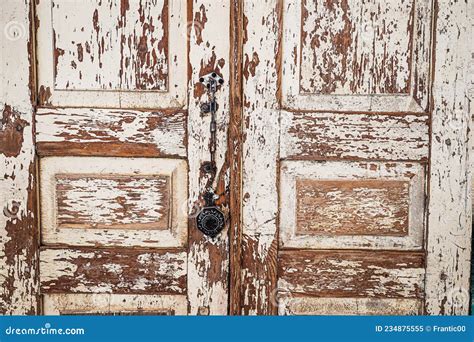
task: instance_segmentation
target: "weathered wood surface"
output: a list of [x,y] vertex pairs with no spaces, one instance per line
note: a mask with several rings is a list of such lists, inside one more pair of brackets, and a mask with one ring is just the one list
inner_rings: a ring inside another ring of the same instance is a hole
[[381,2],[374,0],[363,2],[339,1],[329,3],[323,0],[308,0],[301,3],[301,51],[300,90],[304,93],[337,94],[379,94],[408,93],[410,87],[411,55],[413,36],[414,0],[387,1]]
[[369,251],[352,250],[348,251],[312,250],[295,250],[293,251],[281,251],[278,256],[279,264],[279,275],[278,288],[291,292],[322,297],[350,297],[405,298],[424,298],[424,252]]
[[230,17],[230,43],[232,47],[230,53],[230,116],[228,134],[228,152],[229,174],[231,189],[229,196],[230,221],[229,226],[229,266],[230,270],[229,283],[229,315],[240,315],[240,310],[242,294],[241,290],[242,227],[241,223],[242,217],[242,148],[243,142],[242,129],[243,121],[242,108],[243,104],[242,81],[243,77],[242,72],[243,50],[243,26],[244,22],[243,9],[243,2],[240,0],[231,0]]
[[186,201],[187,197],[187,168],[185,160],[162,158],[73,157],[45,157],[40,160],[41,234],[43,244],[64,244],[72,246],[105,246],[180,247],[187,245],[188,221]]
[[279,88],[277,82],[279,63],[279,37],[281,17],[281,9],[277,0],[264,0],[260,1],[246,0],[243,4],[244,11],[243,82],[243,133],[242,208],[242,283],[241,313],[247,315],[277,314],[277,307],[271,297],[277,284],[277,218],[278,214],[277,167],[279,136],[279,106],[278,102]]
[[427,251],[426,294],[426,314],[465,315],[469,313],[471,241],[471,173],[469,161],[469,133],[471,129],[472,104],[468,94],[470,86],[472,90],[472,59],[473,47],[470,43],[472,36],[473,7],[471,2],[446,0],[438,2],[435,11],[437,15],[436,26],[436,43],[434,68],[430,168]]
[[36,2],[38,54],[38,81],[40,92],[39,101],[42,106],[95,106],[121,108],[179,108],[186,105],[186,77],[186,1],[157,0],[153,1],[117,1],[109,0],[98,2],[89,0],[81,2],[40,0]]
[[[80,90],[104,90],[131,89],[163,91],[167,89],[168,69],[168,39],[169,35],[168,18],[168,0],[146,1],[119,1],[107,0],[98,3],[94,1],[70,2],[53,1],[52,10],[52,22],[55,57],[55,89]],[[92,70],[100,70],[100,74],[92,73]]]
[[296,234],[323,235],[361,235],[404,236],[408,235],[409,201],[409,181],[397,180],[378,180],[374,179],[364,180],[324,180],[296,179]]
[[405,250],[422,249],[425,223],[425,166],[419,163],[387,162],[318,161],[281,161],[279,178],[280,203],[279,236],[280,248],[308,248],[341,249],[361,248],[366,249],[400,249]]
[[57,203],[57,225],[59,229],[64,228],[137,229],[169,229],[169,223],[171,211],[171,177],[167,175],[145,176],[113,175],[82,174],[59,174],[55,175]]
[[429,86],[431,35],[431,1],[391,0],[380,2],[374,0],[362,2],[310,0],[303,1],[291,0],[283,0],[283,6],[285,13],[283,19],[282,100],[284,107],[295,109],[316,110],[394,112],[426,112]]
[[158,250],[116,249],[76,248],[60,249],[43,248],[40,253],[40,280],[42,293],[115,293],[148,294],[165,293],[182,294],[186,293],[187,255],[185,251]]
[[0,22],[1,34],[0,45],[2,62],[0,70],[0,111],[2,119],[0,125],[0,275],[0,314],[36,314],[39,310],[39,297],[37,235],[35,159],[34,149],[33,116],[34,87],[33,70],[33,42],[29,24],[33,15],[30,1],[4,1],[0,13]]
[[[209,188],[217,189],[216,193],[220,195],[218,203],[223,205],[223,210],[228,213],[227,197],[226,190],[229,186],[229,164],[233,151],[228,151],[228,131],[230,114],[229,93],[230,66],[229,55],[230,47],[229,38],[230,3],[210,0],[193,0],[187,4],[193,7],[188,9],[189,31],[189,63],[190,67],[189,84],[188,152],[189,160],[189,206],[191,214],[189,224],[188,289],[189,313],[193,315],[223,315],[228,313],[229,254],[228,223],[222,232],[214,239],[204,236],[195,225],[195,217],[204,204],[202,196]],[[216,115],[217,124],[216,179],[212,185],[210,175],[202,172],[202,163],[210,160],[209,150],[210,134],[210,115],[202,115],[200,109],[201,104],[208,100],[205,87],[199,83],[199,77],[215,72],[224,78],[224,83],[217,92],[216,96],[219,108]]]
[[107,294],[102,293],[98,294],[47,294],[43,296],[43,313],[46,315],[185,315],[187,312],[187,301],[185,295],[143,295],[121,294]]
[[36,139],[38,152],[41,156],[48,155],[82,155],[89,156],[93,155],[112,156],[151,156],[155,157],[164,156],[186,156],[186,135],[187,111],[164,110],[158,111],[113,110],[90,108],[61,108],[53,109],[39,108],[36,114]]
[[429,120],[427,116],[411,115],[389,115],[295,112],[281,111],[281,139],[280,154],[282,158],[297,159],[366,159],[389,160],[427,160],[429,149]]
[[279,304],[279,314],[282,315],[417,315],[422,314],[422,300],[409,298],[405,299],[399,298],[325,298],[303,296],[292,296],[288,298],[283,299]]

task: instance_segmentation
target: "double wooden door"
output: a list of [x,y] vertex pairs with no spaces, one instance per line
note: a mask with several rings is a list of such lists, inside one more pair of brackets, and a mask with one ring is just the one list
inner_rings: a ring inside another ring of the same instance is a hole
[[[432,245],[427,238],[427,198],[432,100],[434,27],[436,14],[431,0],[350,1],[298,0],[233,1],[197,0],[107,0],[99,1],[37,0],[35,6],[35,58],[37,101],[35,120],[38,167],[40,230],[39,277],[43,313],[48,314],[401,314],[437,313],[441,306],[435,285],[437,276],[450,266],[436,265],[438,227],[433,223]],[[195,227],[196,216],[203,206],[203,195],[210,187],[217,194],[216,203],[226,216],[226,228],[215,238],[206,237]],[[211,116],[200,107],[209,98],[200,78],[215,71],[224,81],[217,91],[215,179],[203,167],[209,160]],[[463,289],[450,282],[446,290],[454,308]]]

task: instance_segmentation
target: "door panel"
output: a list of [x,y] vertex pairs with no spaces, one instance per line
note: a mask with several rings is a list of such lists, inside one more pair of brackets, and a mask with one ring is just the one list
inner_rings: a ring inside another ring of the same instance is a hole
[[75,246],[110,246],[173,247],[185,247],[187,240],[187,170],[185,161],[176,159],[144,158],[63,157],[44,157],[40,162],[41,237],[43,245],[60,244]]
[[61,248],[51,248],[43,247],[40,253],[41,281],[41,289],[44,294],[57,293],[116,293],[147,294],[159,293],[180,294],[186,294],[187,255],[185,251],[159,250],[144,251],[132,249],[102,249],[81,247]]
[[282,105],[287,108],[298,110],[310,110],[358,112],[358,111],[397,112],[401,111],[422,113],[427,110],[428,84],[430,65],[431,15],[432,4],[430,0],[415,1],[411,0],[371,1],[366,2],[348,1],[329,2],[322,0],[283,0],[284,13],[282,25]]
[[[229,114],[229,38],[230,2],[163,0],[96,1],[40,0],[36,3],[37,29],[38,108],[36,118],[37,149],[39,156],[40,209],[41,219],[40,284],[44,313],[61,314],[95,313],[104,314],[226,314],[228,306],[228,237],[226,228],[215,240],[204,236],[195,226],[195,217],[204,204],[202,194],[210,188],[216,189],[223,212],[228,212],[227,200],[229,185],[227,160],[231,160],[232,151],[227,150]],[[218,106],[217,119],[216,177],[212,182],[201,166],[209,160],[210,116],[201,113],[201,104],[209,98],[200,78],[214,71],[225,80],[216,93]]]
[[187,157],[187,149],[186,133],[187,127],[187,110],[177,110],[141,111],[117,109],[75,108],[38,108],[36,115],[37,120],[36,131],[36,144],[38,152],[41,156],[54,155],[80,155],[89,156],[93,155],[124,156],[134,155],[152,157]]
[[92,0],[77,2],[58,0],[40,0],[36,7],[37,14],[40,24],[37,31],[38,49],[38,76],[40,105],[49,106],[85,106],[123,108],[178,108],[185,105],[187,90],[187,60],[186,56],[187,18],[187,7],[185,1],[125,1],[119,2],[111,0],[99,2]]
[[48,315],[146,315],[186,315],[186,296],[152,295],[100,294],[52,294],[44,297],[44,313]]
[[311,248],[348,249],[352,248],[373,249],[422,249],[424,229],[425,184],[424,167],[419,164],[369,162],[345,162],[281,161],[280,178],[280,221],[279,242],[281,248]]
[[[429,101],[432,1],[400,1],[370,2],[304,0],[244,1],[244,14],[248,22],[246,29],[248,39],[244,44],[244,105],[245,135],[243,170],[243,237],[244,253],[242,277],[246,294],[242,312],[253,314],[422,314],[425,294],[426,162],[429,157]],[[261,302],[251,302],[256,298],[269,298]]]

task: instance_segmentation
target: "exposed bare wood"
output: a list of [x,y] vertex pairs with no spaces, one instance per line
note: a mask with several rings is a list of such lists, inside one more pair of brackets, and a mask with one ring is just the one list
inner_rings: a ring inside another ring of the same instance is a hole
[[36,137],[38,153],[42,155],[66,155],[137,156],[152,156],[156,157],[167,156],[186,156],[186,133],[187,115],[186,111],[161,110],[156,112],[124,110],[112,110],[88,108],[66,109],[38,109],[36,116]]
[[406,298],[387,299],[381,298],[324,298],[304,296],[292,296],[288,298],[283,299],[279,305],[279,314],[282,315],[417,315],[422,314],[422,301],[418,299]]
[[102,294],[48,294],[43,297],[43,313],[47,315],[185,315],[187,311],[186,295],[141,295],[119,294]]
[[349,251],[309,250],[283,251],[279,253],[279,279],[278,288],[293,292],[321,297],[357,297],[398,298],[423,298],[424,292],[424,252],[369,251],[363,251],[353,250]]
[[329,110],[383,112],[389,111],[426,112],[428,96],[430,47],[431,39],[431,1],[391,0],[381,3],[377,1],[360,2],[309,0],[303,2],[295,0],[284,0],[283,42],[282,100],[284,107],[295,109],[316,110]]
[[188,232],[186,199],[187,195],[187,174],[186,161],[177,159],[143,158],[65,157],[46,157],[41,159],[40,165],[42,230],[41,234],[43,244],[64,244],[74,246],[106,246],[181,247],[186,245]]
[[317,161],[283,161],[281,165],[280,184],[280,224],[279,239],[282,248],[324,248],[345,249],[349,248],[380,249],[421,249],[423,245],[423,238],[425,223],[425,176],[424,165],[418,163]]
[[36,191],[33,112],[32,102],[34,87],[34,75],[33,36],[30,24],[34,16],[31,1],[20,1],[9,0],[2,2],[0,14],[1,37],[0,42],[2,65],[0,69],[0,111],[1,115],[0,132],[0,273],[0,314],[14,315],[37,314],[39,310],[39,297],[37,236]]
[[114,293],[147,294],[165,293],[184,294],[186,290],[186,282],[187,256],[185,251],[178,251],[156,250],[142,251],[135,249],[109,249],[81,248],[59,249],[43,248],[40,253],[41,281],[41,293]]
[[244,124],[243,131],[244,141],[243,146],[242,231],[242,314],[276,314],[277,307],[271,297],[276,287],[277,276],[276,269],[278,200],[277,187],[277,172],[279,133],[279,106],[278,101],[279,87],[277,83],[279,64],[279,39],[281,16],[280,2],[276,0],[255,1],[247,0],[244,4],[244,48],[243,88],[244,98],[243,116]]
[[230,243],[229,247],[230,261],[229,265],[230,269],[229,290],[229,313],[232,315],[240,315],[241,311],[241,277],[242,227],[241,209],[242,205],[241,188],[242,176],[241,172],[242,168],[242,127],[243,123],[242,118],[242,65],[243,57],[242,53],[243,43],[243,2],[238,0],[232,0],[231,4],[230,41],[232,48],[230,52],[230,73],[231,77],[230,82],[230,113],[228,147],[228,156],[230,172],[230,178],[231,190],[229,196],[230,218],[229,235]]
[[186,96],[186,2],[165,0],[147,1],[125,1],[119,2],[111,0],[100,2],[88,1],[82,2],[39,0],[36,5],[39,21],[37,40],[38,44],[38,80],[43,95],[39,97],[40,105],[51,106],[89,106],[123,108],[179,108],[185,106]]
[[301,159],[367,159],[390,160],[427,160],[429,144],[429,121],[427,116],[407,115],[394,116],[390,115],[327,113],[295,112],[281,111],[281,143],[280,152],[282,158]]
[[[393,94],[408,93],[410,88],[411,55],[414,26],[414,0],[389,1],[379,2],[375,0],[364,2],[356,2],[338,1],[333,3],[320,0],[304,0],[301,5],[301,48],[300,90],[304,93],[335,94]],[[365,68],[371,68],[369,73]]]
[[[171,211],[171,177],[167,175],[145,176],[81,174],[57,174],[55,178],[57,202],[57,223],[59,229],[65,228],[134,229],[169,229],[169,223]],[[91,202],[93,198],[96,203],[95,209],[91,210]]]
[[[472,104],[468,94],[469,89],[472,85],[473,46],[470,42],[472,30],[473,7],[471,2],[452,0],[436,2],[435,43],[435,54],[432,113],[428,221],[426,286],[426,313],[436,315],[466,315],[469,311],[471,240],[471,171],[469,161],[469,133],[471,129]],[[470,65],[471,74],[467,73]]]
[[397,180],[341,180],[326,180],[296,179],[296,226],[295,233],[303,235],[370,235],[403,236],[408,235],[409,198],[409,181]]
[[[195,216],[204,204],[202,196],[208,188],[216,189],[220,196],[219,203],[225,204],[223,210],[228,214],[225,192],[229,185],[229,171],[227,158],[229,115],[229,92],[230,66],[229,55],[230,47],[229,38],[230,3],[210,0],[188,0],[189,38],[189,95],[188,144],[189,166],[189,199],[190,209],[193,213],[189,221],[188,291],[189,313],[195,315],[222,315],[228,313],[229,248],[228,233],[228,226],[214,239],[204,236],[195,225]],[[202,103],[208,100],[205,87],[199,83],[199,78],[211,72],[215,72],[224,78],[224,83],[217,92],[216,96],[219,108],[216,115],[217,125],[217,142],[216,159],[217,175],[213,185],[209,173],[202,172],[202,163],[210,160],[209,152],[210,128],[210,115],[203,115],[200,110]]]

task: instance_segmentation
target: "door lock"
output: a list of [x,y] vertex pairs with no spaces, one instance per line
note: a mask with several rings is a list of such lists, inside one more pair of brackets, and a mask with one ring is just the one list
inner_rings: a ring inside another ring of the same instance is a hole
[[225,225],[225,215],[216,204],[216,199],[220,197],[216,194],[212,188],[216,175],[217,170],[215,161],[216,143],[216,133],[217,129],[216,114],[218,109],[218,105],[216,99],[217,88],[225,82],[217,73],[213,72],[204,76],[200,77],[199,81],[204,85],[208,93],[208,101],[199,106],[202,114],[211,113],[209,151],[210,149],[210,161],[203,163],[201,168],[202,172],[209,174],[211,179],[207,182],[210,186],[204,194],[205,207],[201,209],[196,218],[196,224],[198,229],[204,234],[213,238],[217,236],[221,232]]

